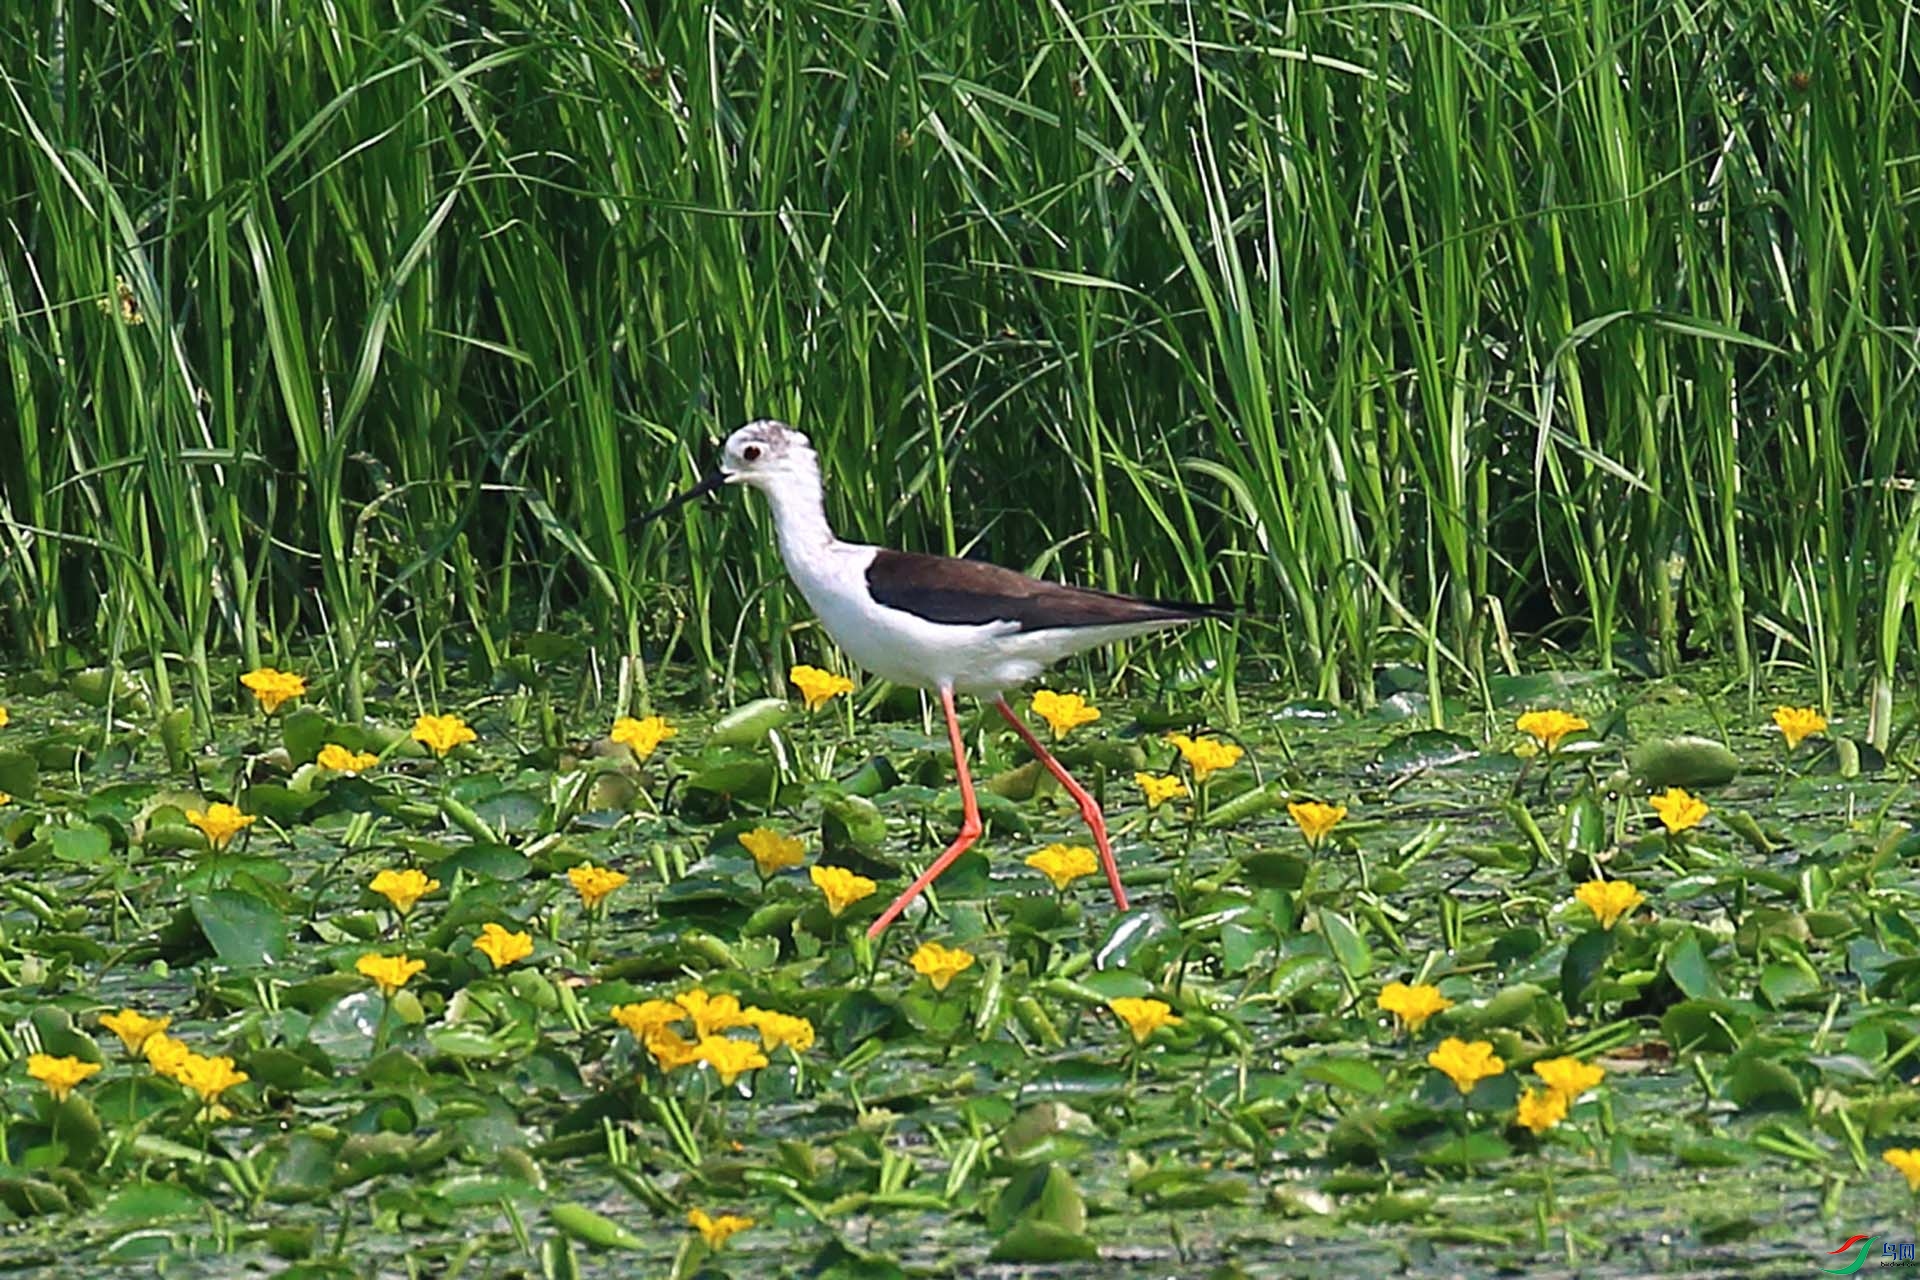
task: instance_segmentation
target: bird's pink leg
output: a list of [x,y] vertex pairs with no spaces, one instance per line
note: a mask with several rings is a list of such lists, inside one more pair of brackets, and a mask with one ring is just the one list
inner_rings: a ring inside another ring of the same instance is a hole
[[901,913],[920,894],[979,838],[983,830],[972,781],[967,766],[964,746],[951,688],[943,687],[940,692],[963,803],[963,823],[956,839],[870,926],[867,935],[870,939],[877,938]]
[[995,706],[1038,758],[1075,800],[1092,835],[1119,911],[1123,913],[1130,909],[1111,847],[1103,815],[1096,801],[1066,770],[1016,714],[1001,696],[995,700]]

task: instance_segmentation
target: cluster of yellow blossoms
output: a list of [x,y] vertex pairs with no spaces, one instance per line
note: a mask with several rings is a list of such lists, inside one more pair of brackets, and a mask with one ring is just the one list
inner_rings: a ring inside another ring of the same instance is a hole
[[[807,1018],[741,1005],[735,995],[711,995],[699,987],[669,999],[655,999],[613,1007],[611,1018],[631,1033],[664,1073],[697,1064],[712,1070],[730,1087],[741,1074],[769,1066],[768,1054],[784,1045],[797,1054],[812,1049],[816,1030]],[[756,1031],[759,1043],[725,1034],[738,1028]],[[682,1027],[691,1028],[692,1038],[683,1034]]]

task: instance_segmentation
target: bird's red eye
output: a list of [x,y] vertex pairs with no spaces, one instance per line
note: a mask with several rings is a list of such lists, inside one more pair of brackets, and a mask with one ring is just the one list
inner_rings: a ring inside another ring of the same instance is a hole
[[750,462],[757,461],[760,457],[762,452],[759,446],[755,445],[749,445],[743,449],[743,456],[745,460]]

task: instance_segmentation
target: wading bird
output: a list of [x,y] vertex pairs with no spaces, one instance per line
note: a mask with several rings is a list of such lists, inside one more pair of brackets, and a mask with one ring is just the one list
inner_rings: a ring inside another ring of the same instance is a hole
[[1073,798],[1093,837],[1119,911],[1128,907],[1101,809],[1006,702],[1005,691],[1023,684],[1060,659],[1100,645],[1176,627],[1225,612],[1212,606],[1148,600],[1047,582],[987,563],[844,542],[827,522],[820,463],[806,435],[776,420],[759,420],[739,428],[724,443],[719,467],[695,486],[641,520],[653,519],[730,483],[750,486],[764,493],[774,517],[779,549],[789,575],[838,647],[859,666],[885,679],[939,694],[965,811],[958,838],[873,922],[868,937],[876,937],[983,833],[955,707],[957,693],[987,698]]

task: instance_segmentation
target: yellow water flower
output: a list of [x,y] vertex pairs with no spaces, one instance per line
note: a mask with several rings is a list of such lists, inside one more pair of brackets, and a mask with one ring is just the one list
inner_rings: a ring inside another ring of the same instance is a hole
[[443,758],[458,746],[476,741],[477,735],[461,716],[454,714],[435,715],[424,714],[417,717],[411,732],[412,739],[423,744],[437,756]]
[[403,916],[409,913],[421,898],[440,888],[440,882],[430,878],[414,867],[401,870],[386,869],[378,873],[370,883],[371,891],[387,898],[397,912]]
[[496,972],[530,956],[534,949],[530,932],[511,932],[498,923],[489,922],[483,926],[481,933],[471,945],[487,957]]
[[378,762],[378,757],[372,753],[354,752],[339,744],[328,743],[319,752],[315,763],[321,768],[344,774],[355,774],[374,767]]
[[652,1034],[687,1018],[687,1011],[677,1001],[650,999],[638,1004],[616,1005],[610,1012],[611,1018],[643,1042]]
[[716,1218],[699,1209],[692,1209],[688,1215],[688,1221],[700,1235],[707,1246],[713,1250],[720,1250],[732,1236],[753,1226],[755,1221],[751,1218],[729,1214],[724,1214]]
[[1494,1054],[1493,1047],[1489,1041],[1465,1042],[1456,1037],[1449,1037],[1427,1056],[1427,1063],[1449,1077],[1462,1094],[1468,1094],[1481,1079],[1499,1075],[1505,1068],[1505,1062]]
[[373,952],[360,956],[356,963],[356,971],[376,984],[384,996],[390,999],[412,979],[426,968],[425,962],[402,955],[388,957]]
[[1603,929],[1611,930],[1620,919],[1635,910],[1644,900],[1643,895],[1630,883],[1620,880],[1596,880],[1580,884],[1575,891],[1575,899],[1592,912]]
[[1565,1056],[1534,1062],[1532,1070],[1547,1088],[1564,1099],[1569,1107],[1577,1102],[1581,1096],[1599,1085],[1606,1074],[1604,1068],[1584,1063],[1576,1057]]
[[1782,735],[1789,751],[1794,750],[1807,737],[1823,732],[1828,728],[1828,720],[1814,707],[1795,708],[1782,705],[1773,711],[1772,718]]
[[1541,1092],[1528,1087],[1519,1098],[1516,1110],[1516,1122],[1527,1128],[1537,1136],[1552,1128],[1566,1118],[1568,1110],[1568,1099],[1558,1092],[1550,1089]]
[[1127,1028],[1137,1044],[1144,1044],[1159,1028],[1179,1025],[1183,1019],[1173,1014],[1170,1005],[1157,999],[1130,997],[1118,997],[1108,1001],[1108,1007]]
[[696,1057],[699,1062],[713,1069],[721,1078],[723,1085],[731,1086],[740,1075],[748,1071],[766,1067],[770,1063],[759,1046],[751,1042],[719,1036],[710,1036],[701,1039],[696,1047]]
[[759,873],[764,880],[782,870],[799,865],[804,861],[804,847],[801,840],[783,835],[769,828],[760,827],[739,835],[739,842],[753,858]]
[[75,1087],[102,1069],[100,1064],[85,1062],[73,1056],[57,1057],[43,1053],[35,1053],[29,1057],[27,1070],[30,1076],[44,1084],[55,1102],[63,1102]]
[[1099,868],[1095,853],[1090,848],[1053,844],[1031,855],[1024,860],[1025,865],[1038,871],[1050,880],[1057,891],[1064,891],[1076,879],[1092,873]]
[[620,717],[615,721],[610,734],[612,741],[628,746],[639,759],[649,759],[662,743],[679,732],[662,717],[654,715],[639,719]]
[[243,813],[235,806],[222,802],[215,802],[204,811],[189,808],[186,812],[187,821],[202,832],[211,847],[216,850],[224,849],[238,833],[256,821],[255,816]]
[[975,964],[975,955],[961,948],[948,948],[936,942],[927,941],[921,944],[908,961],[916,973],[927,978],[937,992],[944,992],[955,977]]
[[1669,787],[1664,794],[1651,797],[1650,803],[1669,834],[1678,834],[1698,825],[1711,812],[1705,802],[1679,787]]
[[182,1066],[192,1054],[188,1046],[183,1042],[160,1031],[150,1036],[143,1045],[142,1053],[153,1070],[161,1076],[176,1077]]
[[279,671],[270,667],[262,667],[247,673],[240,678],[242,684],[252,692],[261,708],[268,714],[274,713],[284,703],[305,695],[307,689],[304,677],[293,673]]
[[1883,1160],[1902,1174],[1907,1181],[1910,1191],[1920,1193],[1920,1150],[1912,1149],[1892,1148],[1883,1152]]
[[587,909],[597,908],[609,895],[627,882],[627,875],[611,868],[596,867],[589,862],[568,869],[568,878]]
[[816,1033],[812,1023],[805,1017],[749,1008],[746,1013],[749,1023],[759,1031],[763,1047],[769,1053],[782,1045],[790,1046],[797,1054],[811,1049],[815,1043]]
[[814,711],[838,696],[853,692],[856,686],[848,678],[808,665],[794,665],[789,672],[789,681],[801,693],[808,711]]
[[753,1024],[735,996],[728,994],[711,996],[701,988],[695,988],[676,997],[674,1002],[693,1023],[696,1036],[702,1040],[728,1030]]
[[1454,1002],[1440,993],[1437,987],[1427,984],[1408,984],[1393,982],[1383,988],[1377,1001],[1380,1010],[1393,1015],[1410,1032],[1417,1033],[1431,1017],[1452,1007]]
[[1063,739],[1079,726],[1098,721],[1101,715],[1100,711],[1086,702],[1080,693],[1059,693],[1046,689],[1035,691],[1031,704],[1032,712],[1048,724],[1056,741]]
[[176,1072],[179,1082],[200,1095],[203,1104],[210,1106],[216,1103],[223,1092],[249,1080],[248,1073],[236,1070],[234,1059],[226,1056],[205,1056],[190,1053]]
[[130,1008],[124,1008],[117,1013],[102,1015],[101,1025],[117,1036],[129,1054],[139,1054],[150,1038],[165,1031],[171,1020],[169,1016],[147,1017]]
[[1167,800],[1187,795],[1188,790],[1184,781],[1176,775],[1135,772],[1134,777],[1135,784],[1141,789],[1150,811],[1156,809]]
[[1326,837],[1349,814],[1346,805],[1331,805],[1310,801],[1288,803],[1288,812],[1300,829],[1310,848],[1318,849]]
[[838,867],[827,867],[816,864],[808,870],[812,883],[820,889],[833,916],[838,917],[848,907],[873,894],[878,887],[873,880]]
[[1177,748],[1197,782],[1204,782],[1211,773],[1231,767],[1244,755],[1243,748],[1236,744],[1223,742],[1210,737],[1194,738],[1182,733],[1170,733],[1164,739]]
[[1526,712],[1518,717],[1515,726],[1518,731],[1532,737],[1541,749],[1549,753],[1555,751],[1563,738],[1572,733],[1587,730],[1590,726],[1585,719],[1562,710],[1550,709]]
[[682,1037],[679,1032],[670,1026],[660,1026],[652,1029],[639,1039],[662,1072],[670,1072],[691,1065],[699,1060],[698,1046]]

